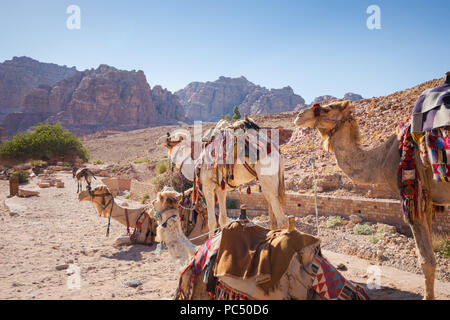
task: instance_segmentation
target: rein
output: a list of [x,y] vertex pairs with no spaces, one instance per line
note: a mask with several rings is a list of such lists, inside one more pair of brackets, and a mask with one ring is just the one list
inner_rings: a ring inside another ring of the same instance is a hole
[[[98,197],[102,197],[102,211],[104,211],[111,203],[111,207],[109,213],[108,219],[108,223],[106,235],[107,237],[109,236],[111,217],[114,204],[114,198],[112,194],[111,193],[95,194],[90,190],[89,191],[90,196],[91,194],[91,199],[93,202],[93,198]],[[106,204],[105,198],[107,196],[111,196],[111,198]],[[126,213],[127,217],[127,230],[128,228],[128,216]]]

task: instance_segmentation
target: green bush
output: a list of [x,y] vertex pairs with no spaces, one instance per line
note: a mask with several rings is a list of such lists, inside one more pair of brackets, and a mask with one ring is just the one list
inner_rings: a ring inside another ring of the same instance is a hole
[[126,199],[130,199],[130,194],[127,194],[123,197]]
[[377,234],[375,235],[371,235],[371,237],[369,239],[370,242],[374,244],[378,243],[379,239],[380,240],[382,236],[381,234]]
[[87,151],[80,141],[70,132],[66,130],[59,124],[53,125],[41,124],[33,127],[31,131],[24,133],[17,133],[12,139],[5,142],[0,146],[0,159],[5,160],[26,160],[30,159],[41,160],[47,160],[74,154],[78,155],[84,162],[88,161],[89,155]]
[[142,196],[142,200],[144,201],[150,198],[149,194],[148,193],[144,193]]
[[161,174],[165,173],[169,167],[169,163],[167,161],[163,161],[159,163],[158,163],[155,169],[156,174],[160,175]]
[[224,117],[225,120],[230,121],[231,120],[231,116],[228,114],[227,113]]
[[137,159],[133,161],[135,164],[146,163],[150,162],[149,161],[149,159]]
[[96,160],[92,162],[94,163],[92,164],[97,165],[102,165],[105,163],[101,160]]
[[235,199],[227,199],[226,202],[226,208],[229,209],[238,209],[239,207],[238,205],[239,201]]
[[241,119],[241,116],[238,106],[235,106],[233,109],[233,115],[232,119],[234,120],[238,120]]
[[339,216],[331,216],[327,219],[326,226],[328,228],[333,228],[337,226],[342,225],[343,221],[343,219]]
[[370,225],[364,224],[356,224],[353,229],[353,233],[355,234],[364,235],[371,235],[375,233],[375,229]]
[[183,177],[179,170],[172,172],[168,170],[163,173],[155,177],[151,181],[156,187],[157,191],[161,191],[165,186],[173,186],[174,189],[179,192],[182,192],[182,182],[184,186],[184,191],[194,186],[192,182]]
[[438,245],[437,252],[442,256],[448,258],[450,258],[450,238],[447,236],[446,238],[444,237],[441,238]]
[[29,177],[28,173],[22,170],[20,170],[11,174],[10,179],[11,180],[15,177],[17,176],[19,180],[19,183],[24,183],[28,182]]

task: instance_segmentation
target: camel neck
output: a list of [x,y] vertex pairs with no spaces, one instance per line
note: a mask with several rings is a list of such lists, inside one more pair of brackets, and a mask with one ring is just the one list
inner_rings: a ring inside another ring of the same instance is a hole
[[[197,248],[194,244],[192,244],[188,238],[184,234],[181,228],[180,222],[177,218],[177,224],[168,224],[165,232],[164,241],[167,246],[169,251],[171,255],[177,259],[185,260],[190,258],[195,252]],[[166,215],[169,216],[173,214],[177,214],[176,208],[172,210],[174,211],[167,212]]]
[[[356,182],[364,184],[381,184],[387,182],[382,171],[383,158],[385,155],[379,147],[371,150],[363,150],[355,140],[355,136],[360,136],[357,127],[352,128],[351,122],[345,122],[330,138],[330,144],[335,154],[339,166],[350,178]],[[352,132],[352,130],[357,130],[358,132]]]

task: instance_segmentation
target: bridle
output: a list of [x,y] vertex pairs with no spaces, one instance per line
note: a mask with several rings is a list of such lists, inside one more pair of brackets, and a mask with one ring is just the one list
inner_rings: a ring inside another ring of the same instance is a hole
[[[345,122],[355,120],[350,116],[348,116],[343,118],[336,122],[335,126],[332,129],[328,130],[320,129],[320,130],[324,132],[329,138],[335,134]],[[322,110],[322,108],[319,103],[316,103],[312,105],[315,121],[313,128],[318,129],[320,128],[317,127]]]
[[[93,202],[94,198],[96,197],[100,197],[102,198],[101,207],[102,205],[102,210],[101,214],[111,203],[110,211],[109,209],[108,224],[107,229],[106,236],[109,236],[110,225],[113,207],[114,205],[114,199],[113,195],[109,192],[104,193],[100,194],[95,194],[89,187],[88,191],[91,197],[91,201]],[[105,196],[111,196],[107,203],[105,199],[107,197]]]

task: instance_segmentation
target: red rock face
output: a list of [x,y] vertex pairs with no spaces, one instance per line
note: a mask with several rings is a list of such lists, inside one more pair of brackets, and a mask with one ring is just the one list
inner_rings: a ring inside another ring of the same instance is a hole
[[75,74],[76,69],[49,63],[42,63],[27,57],[15,57],[0,64],[0,120],[2,120],[7,114],[18,111],[23,104],[25,96],[32,91],[32,89],[41,85],[52,85],[61,80]]
[[220,77],[217,81],[204,83],[198,82],[192,82],[183,89],[175,93],[179,98],[181,103],[186,111],[186,116],[193,120],[216,121],[226,114],[233,115],[233,110],[234,106],[238,106],[242,116],[244,113],[253,114],[275,113],[286,111],[292,111],[298,105],[304,106],[304,101],[302,97],[295,95],[291,88],[287,87],[280,89],[269,89],[255,85],[244,77],[234,78]]
[[10,123],[6,126],[10,135],[29,126],[45,120],[50,123],[58,123],[77,134],[93,133],[99,130],[130,130],[163,124],[172,124],[179,120],[184,120],[184,111],[174,95],[158,86],[152,91],[142,71],[124,71],[105,65],[101,65],[97,68],[77,73],[71,77],[60,81],[53,86],[40,86],[34,89],[26,96],[20,113],[15,113],[8,116]]

